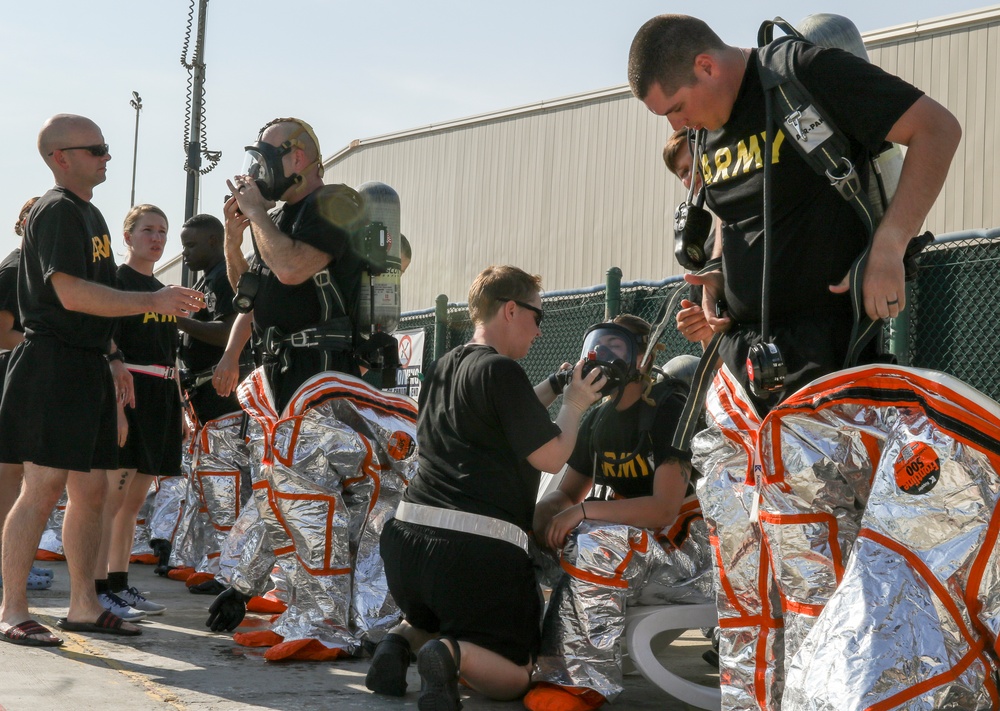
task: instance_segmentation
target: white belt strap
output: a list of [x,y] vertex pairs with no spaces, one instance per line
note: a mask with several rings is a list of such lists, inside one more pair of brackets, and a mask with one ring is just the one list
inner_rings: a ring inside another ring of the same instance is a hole
[[165,379],[173,379],[175,371],[173,367],[158,365],[142,365],[125,363],[127,370],[133,373],[139,373],[159,377]]
[[486,516],[460,511],[416,504],[403,501],[398,506],[395,518],[400,521],[478,535],[504,541],[516,546],[528,553],[528,538],[525,532],[512,523]]

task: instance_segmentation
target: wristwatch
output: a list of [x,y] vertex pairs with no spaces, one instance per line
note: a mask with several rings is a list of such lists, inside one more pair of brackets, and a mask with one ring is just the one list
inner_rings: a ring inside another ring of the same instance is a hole
[[113,361],[119,361],[123,363],[125,362],[125,357],[122,350],[118,349],[106,355],[106,358],[109,364]]

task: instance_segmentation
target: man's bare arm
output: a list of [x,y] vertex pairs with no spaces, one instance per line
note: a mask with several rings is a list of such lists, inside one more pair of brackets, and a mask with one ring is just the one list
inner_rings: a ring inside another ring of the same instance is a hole
[[203,295],[197,290],[171,285],[154,292],[134,292],[117,290],[101,284],[89,281],[60,272],[54,272],[51,277],[53,287],[63,307],[69,310],[103,317],[121,317],[151,312],[176,316],[188,316],[204,307]]

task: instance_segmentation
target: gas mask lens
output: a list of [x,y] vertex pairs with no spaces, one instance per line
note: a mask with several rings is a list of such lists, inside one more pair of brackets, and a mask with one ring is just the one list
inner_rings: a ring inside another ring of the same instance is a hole
[[602,394],[607,395],[631,381],[636,374],[636,365],[639,354],[636,338],[628,329],[616,324],[608,323],[591,327],[585,336],[581,356],[585,361],[583,372],[586,374],[594,368],[600,368],[608,382],[602,389]]
[[256,182],[262,193],[274,184],[273,174],[264,155],[253,146],[247,146],[242,170],[242,174],[250,176]]

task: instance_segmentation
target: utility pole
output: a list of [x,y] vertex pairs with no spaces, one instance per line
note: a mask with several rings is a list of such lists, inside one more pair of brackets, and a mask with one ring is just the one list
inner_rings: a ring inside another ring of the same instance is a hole
[[[208,151],[204,141],[204,99],[205,65],[203,60],[208,0],[190,0],[190,9],[188,15],[188,24],[180,63],[189,71],[189,91],[185,131],[185,142],[186,159],[184,167],[187,175],[185,210],[185,221],[199,212],[198,200],[201,175],[213,169],[221,159],[221,151]],[[195,3],[198,7],[197,18],[197,28],[194,34],[194,52],[192,60],[188,61],[188,50],[192,37]],[[186,265],[182,264],[182,284],[190,287],[191,275]],[[207,168],[202,168],[202,156],[211,162]]]
[[130,102],[131,107],[135,110],[135,127],[133,157],[132,176],[131,189],[130,206],[135,206],[135,183],[136,177],[137,155],[139,120],[139,115],[142,108],[142,102],[141,98],[137,92],[133,90]]

